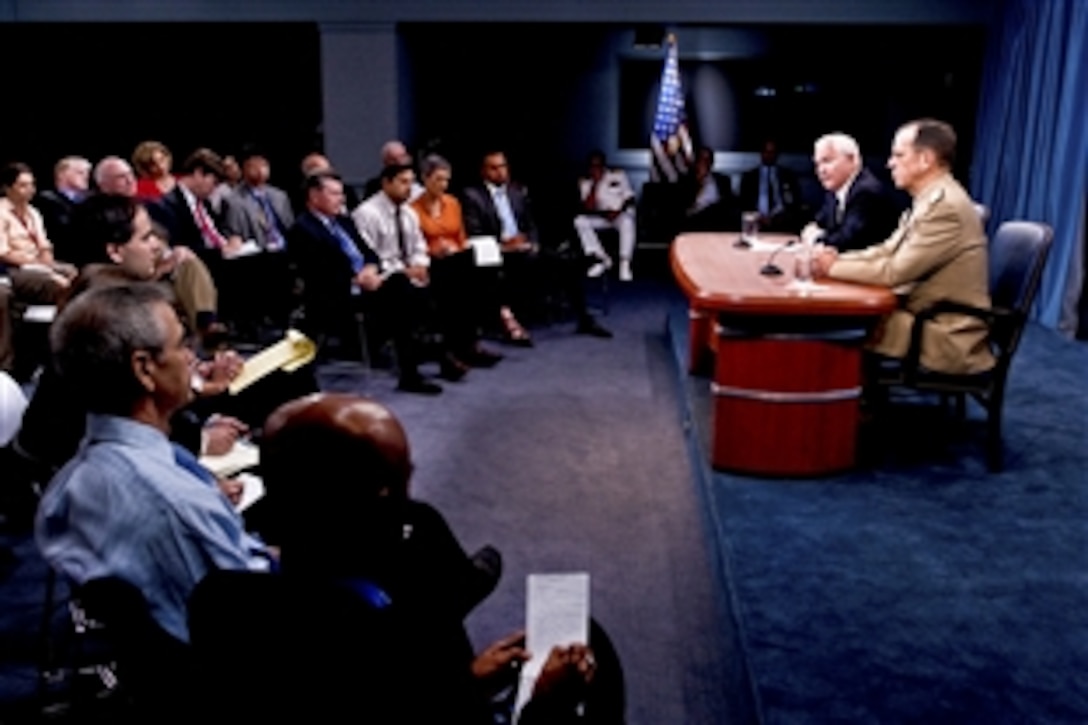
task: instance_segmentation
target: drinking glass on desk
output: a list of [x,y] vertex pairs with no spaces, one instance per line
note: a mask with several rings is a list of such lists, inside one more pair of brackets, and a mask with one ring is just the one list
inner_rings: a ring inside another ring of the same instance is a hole
[[756,211],[742,212],[742,219],[741,234],[738,246],[748,247],[758,240],[759,222],[760,217],[759,212]]

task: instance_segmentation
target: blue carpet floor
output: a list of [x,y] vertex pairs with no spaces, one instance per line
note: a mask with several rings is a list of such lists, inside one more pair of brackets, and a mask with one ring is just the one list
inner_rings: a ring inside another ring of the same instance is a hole
[[1088,447],[1088,348],[1038,328],[1030,328],[1012,369],[1005,409],[1006,471],[989,475],[983,462],[981,410],[970,410],[967,424],[947,420],[934,404],[911,400],[897,406],[870,465],[847,475],[815,480],[756,479],[716,472],[707,465],[710,413],[709,381],[686,376],[687,320],[683,304],[670,313],[669,327],[677,373],[689,417],[689,442],[704,504],[709,509],[734,614],[736,631],[754,695],[755,717],[767,723],[838,722],[911,723],[1088,722]]

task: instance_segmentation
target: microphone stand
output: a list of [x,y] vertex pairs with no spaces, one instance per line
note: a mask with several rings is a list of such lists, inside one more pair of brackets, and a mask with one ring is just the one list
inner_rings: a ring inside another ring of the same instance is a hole
[[783,269],[774,263],[776,256],[785,249],[797,243],[798,239],[790,239],[774,250],[768,258],[766,263],[760,269],[760,274],[766,276],[781,276],[783,273]]

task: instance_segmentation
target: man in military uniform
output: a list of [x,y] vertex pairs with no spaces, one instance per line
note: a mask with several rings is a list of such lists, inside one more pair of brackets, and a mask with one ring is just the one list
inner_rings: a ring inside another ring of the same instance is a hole
[[[888,164],[896,187],[907,191],[913,199],[912,207],[903,215],[896,230],[884,242],[863,250],[840,253],[832,248],[822,248],[814,257],[813,274],[841,280],[890,287],[900,296],[900,306],[885,319],[871,348],[877,354],[900,359],[907,354],[914,314],[942,298],[980,308],[989,308],[987,241],[970,196],[951,174],[956,142],[955,131],[946,123],[925,118],[904,124],[895,135]],[[980,373],[995,365],[987,340],[987,328],[981,320],[958,313],[943,313],[928,324],[922,340],[921,364],[929,370],[953,374]]]
[[632,277],[631,262],[636,240],[635,215],[635,195],[625,171],[607,168],[604,152],[592,151],[588,159],[588,174],[579,179],[580,209],[574,220],[574,225],[587,258],[596,260],[587,273],[592,277],[599,276],[612,266],[612,260],[603,247],[596,232],[600,229],[615,228],[619,234],[620,269],[619,274],[620,281],[630,281]]

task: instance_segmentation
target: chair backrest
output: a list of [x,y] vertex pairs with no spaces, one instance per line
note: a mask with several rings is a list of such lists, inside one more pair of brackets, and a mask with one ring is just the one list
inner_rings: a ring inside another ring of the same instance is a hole
[[991,306],[1014,313],[1008,323],[991,331],[992,340],[1008,354],[1015,348],[1039,287],[1053,236],[1052,228],[1045,223],[1026,221],[1008,221],[1001,224],[993,238],[989,252]]

